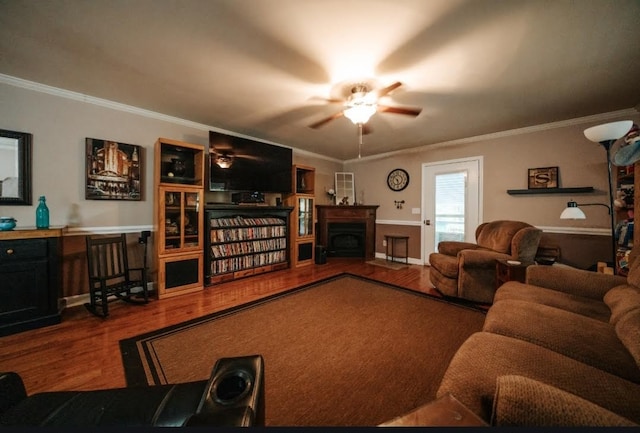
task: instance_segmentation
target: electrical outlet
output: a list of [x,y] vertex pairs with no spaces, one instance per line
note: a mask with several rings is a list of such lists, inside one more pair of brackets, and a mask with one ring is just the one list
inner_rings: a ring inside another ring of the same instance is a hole
[[412,214],[420,214],[421,212],[420,208],[412,208]]
[[385,240],[387,239],[383,240],[383,246],[385,246],[386,248],[387,244],[387,240]]

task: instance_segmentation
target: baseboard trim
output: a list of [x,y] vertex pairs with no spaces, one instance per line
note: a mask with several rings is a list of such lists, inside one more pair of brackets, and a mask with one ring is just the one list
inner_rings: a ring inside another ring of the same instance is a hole
[[[84,294],[74,295],[65,297],[60,299],[59,304],[60,311],[64,309],[78,306],[83,305],[90,302],[89,292]],[[150,296],[152,296],[155,292],[154,282],[149,282],[147,286]],[[142,291],[142,287],[132,288],[132,293],[137,293]]]

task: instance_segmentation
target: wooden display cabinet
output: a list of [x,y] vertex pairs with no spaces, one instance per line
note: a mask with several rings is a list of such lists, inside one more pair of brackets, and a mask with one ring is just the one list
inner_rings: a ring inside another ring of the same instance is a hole
[[203,279],[204,241],[203,233],[204,169],[204,146],[160,138],[155,144],[155,179],[156,183],[155,200],[157,242],[156,243],[156,257],[158,265],[157,295],[161,298],[202,290],[204,286]]
[[293,267],[308,265],[314,263],[315,251],[315,198],[314,194],[315,184],[315,168],[308,166],[298,165],[294,165],[292,170],[293,176],[293,185],[295,193],[285,197],[285,204],[293,208],[290,231],[292,237],[290,254]]

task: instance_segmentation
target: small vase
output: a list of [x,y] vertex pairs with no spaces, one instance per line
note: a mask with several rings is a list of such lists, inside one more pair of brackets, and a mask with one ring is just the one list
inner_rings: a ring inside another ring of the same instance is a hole
[[46,204],[46,200],[45,196],[39,196],[39,204],[36,210],[36,228],[41,229],[49,229],[49,210]]

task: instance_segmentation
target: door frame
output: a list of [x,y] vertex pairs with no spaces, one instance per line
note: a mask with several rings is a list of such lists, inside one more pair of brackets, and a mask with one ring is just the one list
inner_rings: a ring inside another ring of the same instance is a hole
[[425,254],[425,250],[427,231],[426,220],[429,219],[435,222],[434,209],[427,209],[430,205],[426,200],[428,189],[434,185],[429,185],[430,180],[427,175],[427,170],[438,166],[444,167],[454,164],[473,163],[477,163],[478,174],[477,175],[477,191],[478,195],[477,200],[478,204],[477,209],[477,219],[476,228],[483,220],[483,155],[463,158],[425,163],[422,164],[422,174],[421,197],[422,204],[421,211],[421,249],[422,263],[428,266],[428,254]]

